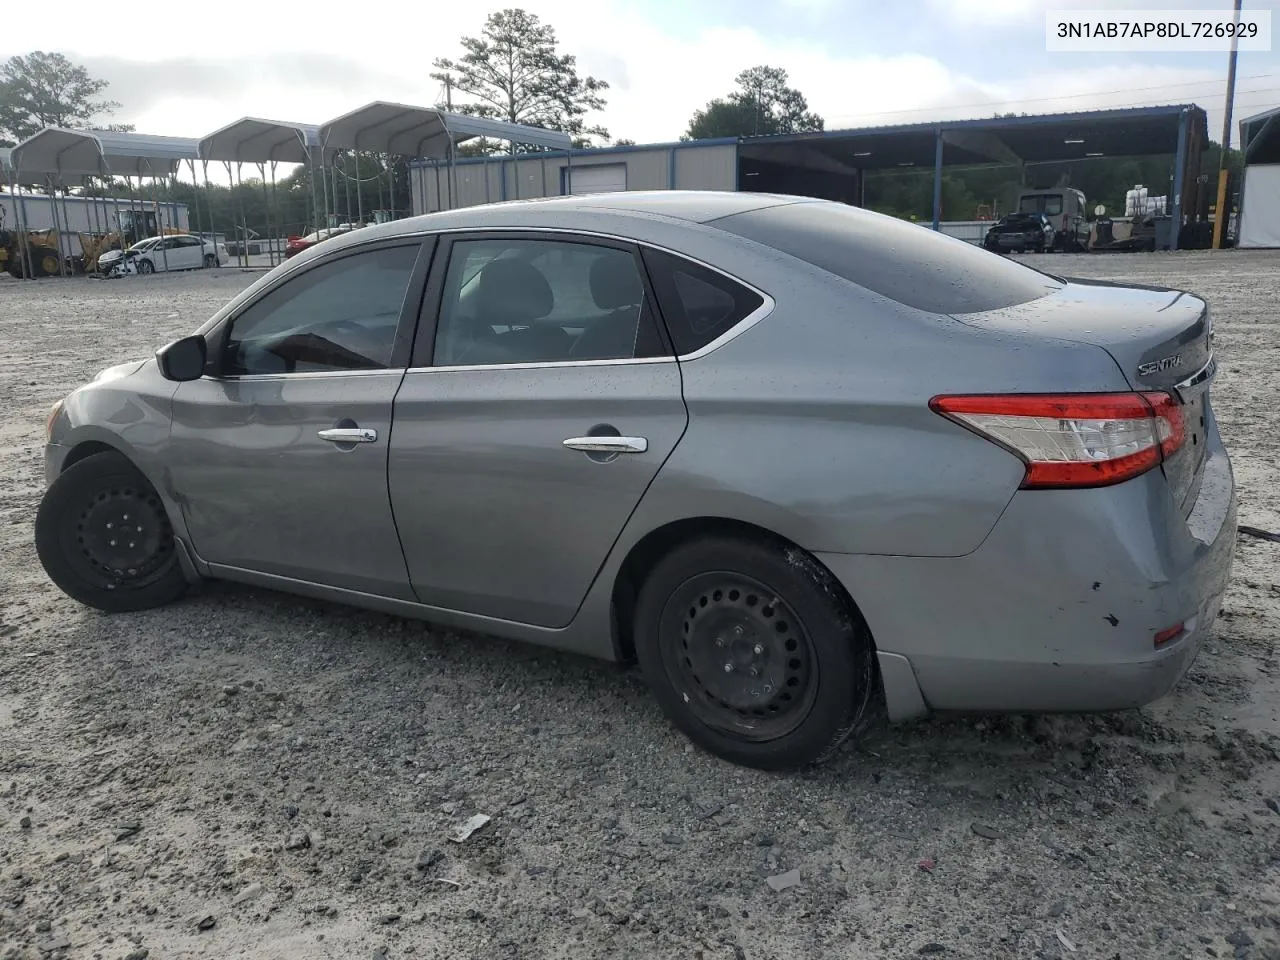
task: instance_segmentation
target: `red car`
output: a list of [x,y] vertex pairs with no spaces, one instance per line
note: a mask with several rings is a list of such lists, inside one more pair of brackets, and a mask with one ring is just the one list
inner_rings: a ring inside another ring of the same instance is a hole
[[288,236],[285,250],[285,257],[289,258],[330,237],[337,236],[358,228],[358,224],[345,223],[313,232],[304,236]]

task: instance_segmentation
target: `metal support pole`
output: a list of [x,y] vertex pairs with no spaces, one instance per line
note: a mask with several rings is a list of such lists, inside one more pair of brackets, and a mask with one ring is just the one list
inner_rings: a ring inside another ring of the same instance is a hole
[[360,153],[357,149],[354,153],[354,164],[355,180],[357,200],[357,222],[364,223],[363,204],[363,185],[360,174]]
[[1179,118],[1177,147],[1172,188],[1170,249],[1177,251],[1182,222],[1182,201],[1187,159],[1188,137],[1188,110],[1184,109]]
[[351,186],[350,177],[346,169],[346,163],[343,163],[342,172],[344,191],[344,197],[346,209],[346,223],[352,223]]
[[57,191],[55,177],[49,173],[46,177],[46,187],[48,191],[48,201],[58,255],[59,263],[59,274],[61,274],[61,256],[62,230],[57,204]]
[[170,272],[167,253],[168,242],[163,218],[157,196],[155,177],[150,176],[153,211],[156,215],[157,227],[157,235],[161,237],[159,244],[166,273]]
[[[198,187],[195,174],[194,160],[190,160],[193,178],[192,185],[192,209],[189,213],[189,221],[193,212],[194,213],[196,229],[195,234],[201,238],[203,243],[204,236],[202,226],[202,219],[199,212],[198,195]],[[178,181],[176,170],[173,177],[173,185],[176,193],[176,186]],[[202,259],[203,257],[203,245],[202,247]]]
[[387,210],[383,200],[383,175],[387,173],[389,168],[385,164],[384,159],[385,155],[379,155],[379,163],[382,165],[376,178],[376,182],[378,195],[378,209],[385,211]]
[[[307,169],[310,188],[311,210],[310,222],[317,231],[320,227],[320,210],[317,190],[318,186],[317,179],[316,148],[307,146],[304,141],[307,157]],[[303,230],[304,234],[309,231]]]
[[16,185],[18,175],[16,169],[10,173],[12,178],[8,180],[8,185],[10,197],[15,216],[15,224],[19,241],[19,261],[25,265],[20,268],[24,278],[30,277],[30,266],[26,265],[27,255],[27,234],[24,224],[24,214],[20,189]]
[[[392,154],[387,154],[388,166],[389,211],[392,219],[396,219],[395,174],[395,158]],[[410,195],[412,192],[412,187],[410,184]]]
[[942,128],[938,128],[936,134],[934,179],[933,196],[933,210],[932,227],[934,231],[940,230],[942,195],[943,141]]
[[[1233,34],[1230,50],[1225,104],[1223,133],[1220,151],[1217,198],[1213,234],[1212,249],[1220,249],[1229,216],[1227,205],[1228,154],[1232,131],[1231,127],[1238,52],[1237,37]],[[1242,0],[1234,0],[1234,21],[1238,28],[1241,12]]]
[[271,236],[271,224],[272,224],[270,195],[267,187],[265,164],[259,161],[260,180],[264,201],[266,222],[265,237],[268,249],[269,266],[275,265]]
[[[97,261],[103,251],[105,240],[105,233],[102,229],[102,199],[96,196],[91,197],[96,254],[93,258],[95,270],[97,270]],[[88,274],[88,258],[86,258],[85,269]]]
[[283,248],[276,250],[276,240],[283,240],[283,232],[280,228],[280,210],[277,189],[277,163],[274,159],[270,161],[271,177],[270,194],[271,198],[270,205],[274,208],[275,214],[276,233],[282,235],[278,237],[269,237],[269,242],[272,258],[271,262],[273,266],[283,262]]
[[62,224],[64,229],[59,231],[57,245],[59,261],[59,274],[65,278],[70,274],[69,262],[70,254],[64,251],[64,239],[69,252],[70,247],[70,221],[67,203],[68,189],[65,183],[62,183]]
[[207,207],[209,213],[210,229],[211,238],[216,246],[216,224],[213,212],[211,186],[208,174],[208,160],[202,160],[203,175],[206,201]]
[[[16,204],[16,210],[19,226],[21,251],[20,249],[21,259],[24,265],[23,274],[26,279],[34,279],[34,264],[31,256],[29,238],[30,224],[26,209],[25,200],[19,185]],[[19,178],[16,168],[14,172],[15,179]]]
[[336,152],[333,157],[333,164],[330,170],[331,191],[332,197],[331,213],[327,225],[331,226],[336,225],[340,218],[340,213],[338,203],[337,191],[339,171],[338,166],[338,156]]
[[236,174],[232,172],[231,162],[227,161],[225,165],[227,170],[230,187],[235,197],[234,216],[236,220],[236,228],[239,232],[239,258],[242,268],[248,268],[248,249],[247,223],[244,218],[243,207],[243,198],[237,184],[237,179],[240,173],[239,164],[237,163]]

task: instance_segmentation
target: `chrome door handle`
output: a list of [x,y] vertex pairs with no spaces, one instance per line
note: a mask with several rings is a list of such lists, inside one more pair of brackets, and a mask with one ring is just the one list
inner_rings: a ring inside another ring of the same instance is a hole
[[573,437],[564,440],[563,444],[566,448],[586,452],[613,453],[644,453],[647,449],[647,438],[603,435],[599,436]]
[[329,428],[317,432],[320,438],[330,442],[339,443],[364,443],[375,442],[377,438],[376,430],[369,428]]

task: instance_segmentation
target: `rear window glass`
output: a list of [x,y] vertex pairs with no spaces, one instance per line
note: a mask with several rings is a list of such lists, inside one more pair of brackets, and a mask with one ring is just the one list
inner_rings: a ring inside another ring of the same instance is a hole
[[714,226],[780,250],[899,303],[928,312],[963,314],[1003,308],[1039,298],[1061,287],[1056,279],[1006,258],[916,224],[842,204],[827,202],[801,202],[761,209],[710,221]]

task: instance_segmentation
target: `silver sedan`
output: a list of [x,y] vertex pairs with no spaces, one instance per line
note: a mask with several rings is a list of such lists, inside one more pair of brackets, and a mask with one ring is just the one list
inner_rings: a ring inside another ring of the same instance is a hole
[[185,338],[107,371],[57,404],[48,421],[47,489],[36,519],[37,550],[50,578],[75,600],[111,612],[168,604],[205,577],[241,581],[639,664],[663,710],[700,746],[735,762],[770,769],[818,762],[871,722],[941,711],[1068,711],[1128,708],[1164,695],[1187,670],[1215,619],[1232,563],[1236,503],[1232,473],[1208,397],[1214,370],[1209,307],[1187,292],[1059,279],[918,226],[836,203],[786,196],[689,192],[639,192],[488,205],[374,226],[314,247],[265,275]]

